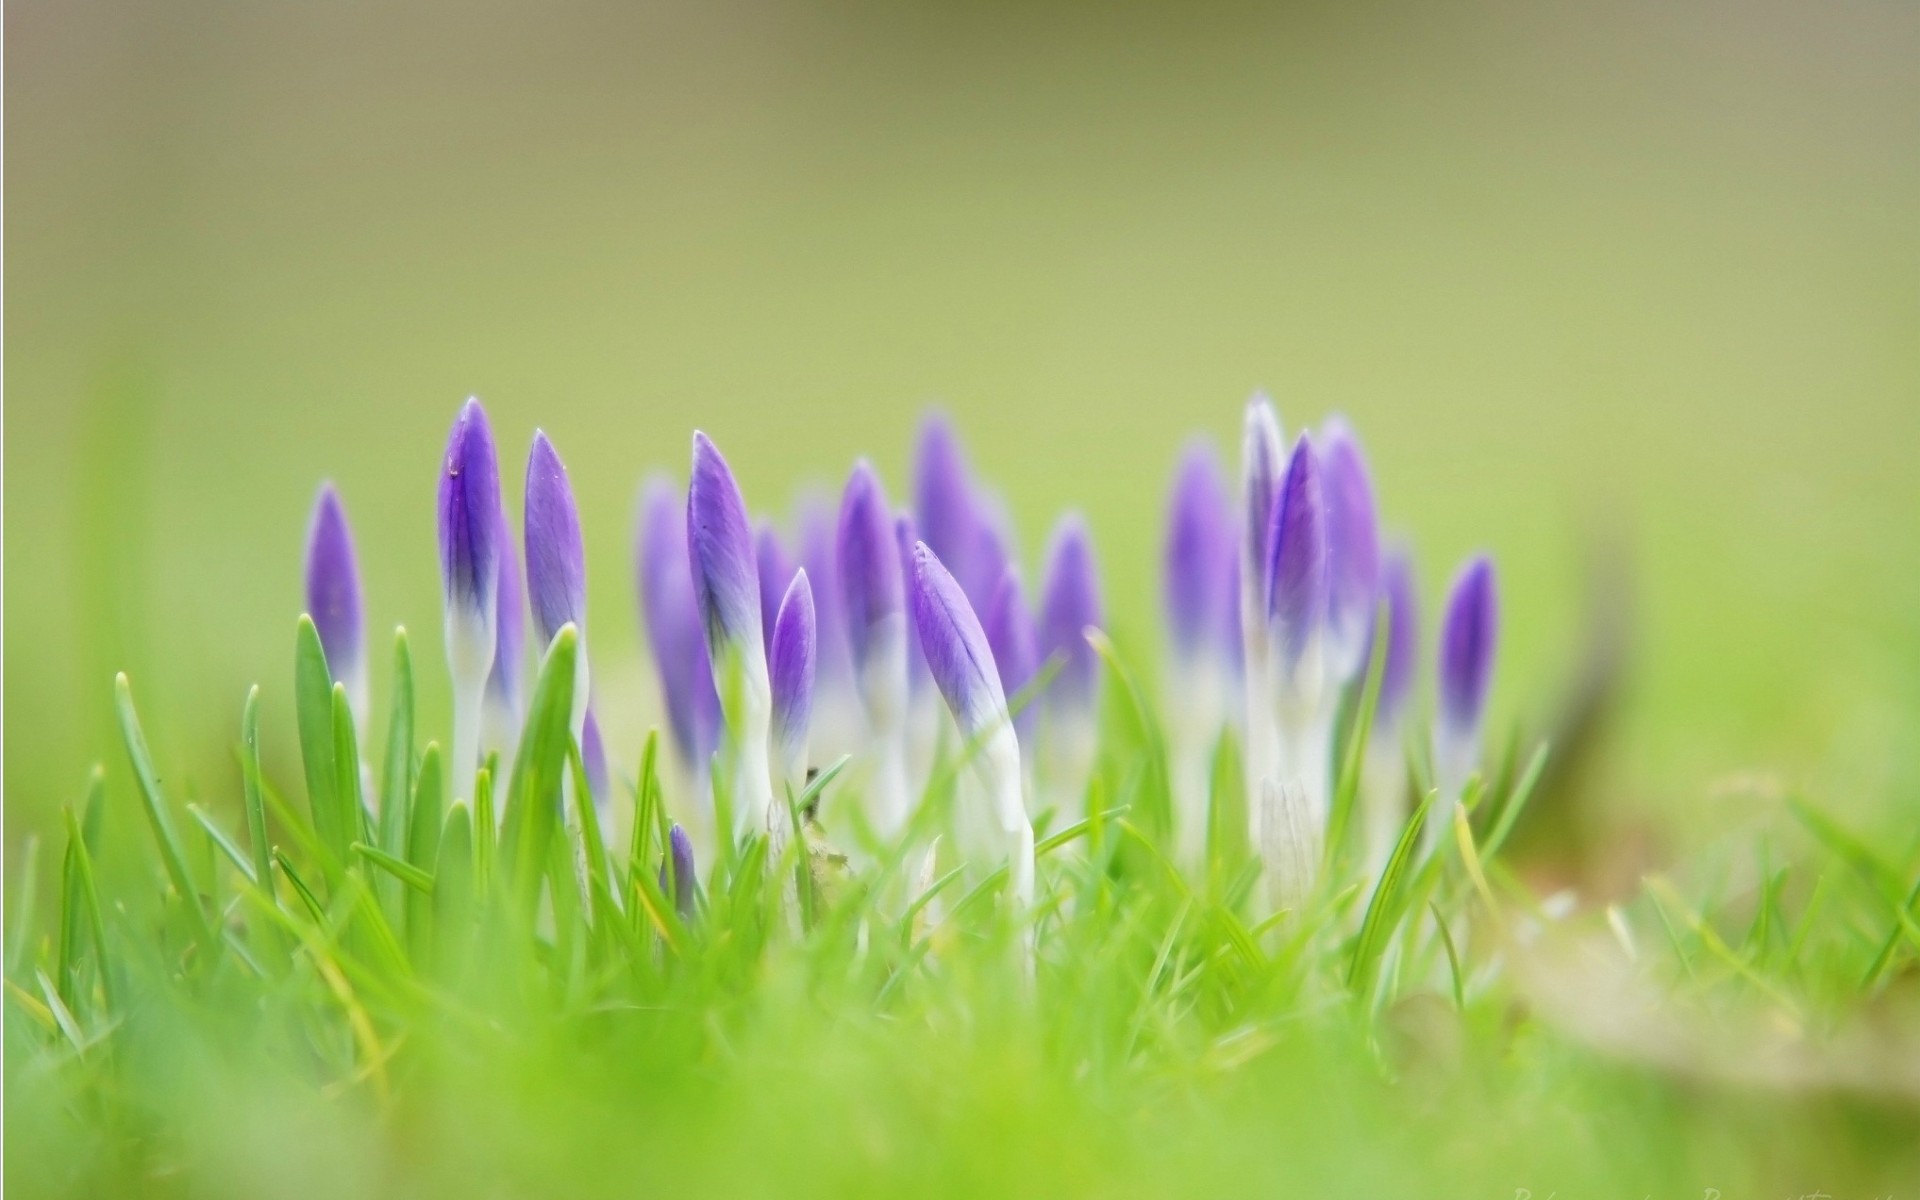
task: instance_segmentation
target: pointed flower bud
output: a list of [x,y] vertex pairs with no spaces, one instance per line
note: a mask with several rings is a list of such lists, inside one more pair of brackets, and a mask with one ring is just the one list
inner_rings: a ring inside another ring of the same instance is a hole
[[495,655],[488,681],[488,697],[517,725],[522,710],[525,679],[526,598],[520,558],[516,549],[509,516],[503,511],[499,514],[496,538],[499,549]]
[[[927,661],[913,621],[908,619],[905,637],[907,656],[909,691],[915,698],[922,694],[929,680]],[[901,514],[895,520],[896,543],[902,570],[902,595],[910,599],[912,587],[913,549],[918,540],[912,516]]]
[[704,433],[695,432],[687,516],[688,548],[696,598],[711,655],[717,657],[722,646],[738,646],[753,661],[764,661],[756,551],[745,503],[731,470],[718,449]]
[[584,632],[586,625],[586,582],[583,543],[577,509],[564,465],[545,433],[536,430],[527,466],[525,506],[525,537],[528,589],[536,636],[542,649],[549,644],[562,626],[571,623]]
[[1006,697],[984,629],[956,581],[925,543],[917,543],[913,550],[914,586],[912,596],[915,624],[925,650],[930,674],[965,736],[976,737],[1007,721]]
[[[945,414],[931,409],[923,419],[916,451],[914,505],[916,530],[951,572],[977,608],[984,605],[997,582],[999,565],[992,561],[994,533],[981,505],[961,444]],[[903,550],[902,561],[910,565],[911,552]]]
[[1387,554],[1382,567],[1382,588],[1387,606],[1387,644],[1385,648],[1374,720],[1377,728],[1391,730],[1399,723],[1411,694],[1418,661],[1419,623],[1417,591],[1410,559],[1404,548]]
[[1058,523],[1050,546],[1041,621],[1042,653],[1049,658],[1058,655],[1062,664],[1048,690],[1049,707],[1090,712],[1094,702],[1099,676],[1097,656],[1085,636],[1086,629],[1103,625],[1097,573],[1086,526],[1077,514],[1069,514]]
[[[984,622],[987,641],[998,670],[1003,691],[1010,706],[1033,679],[1039,665],[1038,634],[1035,621],[1025,600],[1017,571],[1007,568],[993,594]],[[1013,714],[1014,724],[1023,746],[1030,746],[1038,709],[1030,701]]]
[[778,608],[769,649],[769,670],[772,699],[772,727],[777,763],[781,765],[787,780],[797,790],[805,781],[808,733],[811,721],[816,669],[816,615],[812,591],[806,570],[796,571]]
[[1323,467],[1329,549],[1329,665],[1335,681],[1342,684],[1354,678],[1362,669],[1379,593],[1380,557],[1376,511],[1371,479],[1359,444],[1343,421],[1329,420],[1320,460]]
[[683,920],[691,919],[695,914],[697,879],[692,841],[687,833],[677,822],[670,827],[668,861],[662,864],[659,882],[662,892],[670,892],[676,911]]
[[1323,676],[1322,654],[1329,603],[1328,539],[1325,503],[1316,456],[1307,436],[1302,433],[1289,460],[1272,518],[1266,581],[1271,660],[1279,676],[1273,682],[1297,699],[1316,700]]
[[1177,475],[1170,503],[1164,562],[1163,597],[1172,647],[1181,658],[1191,661],[1210,657],[1222,662],[1231,661],[1240,636],[1237,605],[1235,565],[1237,550],[1232,511],[1218,457],[1209,442],[1197,439],[1187,449]]
[[305,578],[307,611],[318,632],[331,677],[345,685],[356,713],[364,719],[366,704],[366,656],[361,587],[352,533],[340,498],[332,483],[325,483],[318,494],[309,527]]
[[496,632],[498,576],[498,517],[501,507],[497,459],[490,427],[479,401],[470,398],[462,408],[451,431],[439,481],[438,528],[449,661],[458,679],[476,677],[483,683],[493,655]]
[[872,467],[863,460],[856,465],[843,493],[838,526],[838,559],[849,648],[856,671],[864,675],[877,657],[898,655],[904,665],[904,610],[903,579],[895,528],[884,493]]
[[763,637],[771,644],[776,619],[787,587],[794,575],[794,563],[787,554],[771,524],[763,521],[758,527],[756,538],[756,558]]
[[1494,570],[1489,558],[1480,555],[1467,563],[1453,582],[1442,621],[1439,650],[1437,736],[1447,745],[1469,751],[1478,740],[1490,688],[1498,633],[1497,597]]
[[684,762],[702,772],[716,746],[720,721],[720,707],[693,587],[686,542],[686,502],[677,488],[664,478],[656,477],[644,488],[637,553],[638,581],[646,636],[662,689],[669,727]]
[[819,688],[838,687],[847,680],[851,671],[847,646],[847,624],[844,612],[835,544],[835,516],[830,506],[815,500],[803,502],[798,517],[801,559],[808,574],[816,612],[816,677]]
[[1268,619],[1267,582],[1270,557],[1269,545],[1286,457],[1278,419],[1269,399],[1257,393],[1249,403],[1245,415],[1242,449],[1242,492],[1240,574],[1242,624],[1248,660],[1263,669]]

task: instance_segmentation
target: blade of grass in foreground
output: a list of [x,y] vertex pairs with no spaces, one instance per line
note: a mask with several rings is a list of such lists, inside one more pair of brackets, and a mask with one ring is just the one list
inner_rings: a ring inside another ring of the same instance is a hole
[[193,927],[206,955],[211,959],[218,945],[195,883],[188,870],[184,854],[167,808],[167,803],[134,705],[128,680],[124,673],[115,677],[116,706],[124,742],[134,770],[137,786],[161,854],[163,867],[189,913]]
[[1349,987],[1365,1007],[1371,1007],[1371,994],[1379,961],[1393,928],[1398,922],[1401,892],[1417,855],[1435,793],[1428,793],[1412,813],[1372,894],[1354,950],[1348,977]]

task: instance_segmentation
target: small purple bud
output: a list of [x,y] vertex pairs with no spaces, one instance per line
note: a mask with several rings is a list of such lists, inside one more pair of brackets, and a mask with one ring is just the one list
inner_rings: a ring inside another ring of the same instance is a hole
[[1271,556],[1269,544],[1285,461],[1285,450],[1278,420],[1270,400],[1258,392],[1249,402],[1245,416],[1242,447],[1241,544],[1240,565],[1242,626],[1250,648],[1264,643],[1268,615],[1267,576]]
[[816,666],[816,612],[808,575],[803,568],[795,573],[778,607],[769,648],[769,669],[772,704],[772,733],[782,760],[794,768],[803,769],[814,694]]
[[1285,670],[1292,671],[1324,632],[1329,602],[1328,543],[1325,506],[1317,461],[1308,436],[1303,433],[1298,440],[1281,483],[1278,503],[1273,513],[1266,587],[1272,652]]
[[717,743],[721,712],[693,587],[686,544],[686,503],[676,487],[662,477],[650,481],[643,494],[637,559],[639,591],[647,639],[661,683],[669,725],[684,762],[703,770]]
[[[895,521],[896,544],[904,574],[902,580],[903,596],[910,597],[912,588],[913,548],[918,541],[912,516],[900,514]],[[929,679],[927,662],[913,622],[909,620],[906,624],[906,640],[909,689],[912,695],[921,695]]]
[[607,759],[596,713],[590,708],[586,712],[582,729],[580,746],[582,762],[587,779],[592,801],[603,813],[611,803],[612,796]]
[[669,842],[670,879],[668,862],[663,862],[660,873],[659,885],[663,893],[670,892],[677,912],[683,920],[691,919],[695,913],[697,879],[692,842],[687,833],[677,822],[670,827]]
[[1058,523],[1050,546],[1041,621],[1041,652],[1047,657],[1059,656],[1063,664],[1048,689],[1048,704],[1091,710],[1099,677],[1098,657],[1084,635],[1087,628],[1103,626],[1097,575],[1092,550],[1086,529],[1078,514],[1069,514]]
[[545,433],[536,430],[528,460],[525,502],[525,541],[528,589],[537,640],[543,651],[563,626],[571,622],[584,632],[586,625],[586,600],[584,551],[578,514],[565,467]]
[[912,553],[914,576],[912,599],[914,621],[926,653],[929,672],[964,735],[971,738],[991,729],[995,723],[1006,719],[1007,706],[998,671],[983,628],[959,585],[925,543],[916,543]]
[[488,693],[517,718],[523,703],[524,675],[524,644],[526,628],[526,599],[520,560],[512,533],[510,518],[503,510],[499,515],[496,539],[499,547],[496,636],[495,653],[488,684]]
[[761,522],[756,537],[756,556],[763,637],[771,644],[776,619],[788,584],[793,577],[795,566],[781,544],[777,533],[769,522]]
[[732,473],[717,447],[701,432],[694,433],[692,469],[687,515],[688,547],[696,598],[711,655],[728,645],[764,654],[756,552],[745,503]]
[[847,625],[843,609],[835,542],[834,513],[828,505],[814,501],[804,501],[800,509],[798,522],[801,560],[808,575],[816,612],[816,677],[820,687],[834,686],[848,679],[851,670],[846,640]]
[[1320,459],[1324,474],[1330,581],[1329,630],[1335,679],[1342,682],[1352,679],[1365,665],[1365,649],[1374,620],[1380,581],[1380,548],[1373,489],[1361,447],[1343,421],[1329,420]]
[[[976,557],[982,532],[971,475],[956,434],[944,413],[931,409],[922,420],[915,461],[914,507],[917,531],[965,589],[976,573]],[[903,550],[903,562],[910,563],[911,553]]]
[[[1033,616],[1025,601],[1017,570],[1008,567],[994,591],[984,622],[987,641],[998,670],[1003,691],[1010,706],[1033,679],[1039,664],[1038,633]],[[1017,733],[1024,745],[1030,745],[1038,710],[1030,698],[1013,717]]]
[[878,639],[886,636],[887,618],[904,614],[903,575],[894,525],[881,484],[869,464],[863,460],[856,465],[843,493],[838,526],[838,561],[849,648],[856,672],[863,671],[868,660],[885,648]]
[[321,486],[311,518],[307,543],[305,580],[307,612],[317,628],[331,677],[348,684],[349,694],[364,688],[366,661],[361,587],[352,533],[340,497],[331,482]]
[[1376,726],[1390,728],[1397,724],[1411,695],[1418,659],[1419,622],[1417,592],[1409,557],[1404,550],[1395,550],[1386,556],[1382,569],[1382,588],[1387,604],[1387,645],[1381,671],[1375,718]]
[[1443,617],[1440,636],[1438,679],[1439,728],[1445,738],[1461,742],[1471,741],[1480,731],[1490,687],[1498,634],[1497,593],[1493,566],[1486,556],[1477,556],[1465,565],[1453,583]]
[[1196,440],[1186,450],[1171,496],[1164,563],[1163,596],[1172,643],[1176,653],[1187,659],[1211,657],[1230,662],[1240,637],[1237,611],[1236,576],[1237,547],[1231,507],[1219,459],[1208,441]]
[[[501,498],[494,442],[484,410],[476,399],[469,399],[460,411],[450,433],[438,488],[438,530],[444,602],[448,617],[450,652],[458,639],[461,658],[490,658],[495,632],[499,548],[497,537]],[[477,642],[484,636],[484,650],[464,643]]]

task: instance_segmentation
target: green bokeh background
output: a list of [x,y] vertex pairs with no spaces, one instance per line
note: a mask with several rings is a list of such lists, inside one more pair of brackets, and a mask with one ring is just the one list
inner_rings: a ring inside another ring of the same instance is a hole
[[754,505],[777,515],[805,483],[833,484],[862,452],[899,488],[919,408],[942,402],[1015,510],[1030,566],[1056,513],[1080,507],[1095,529],[1119,633],[1150,648],[1161,503],[1172,459],[1189,430],[1232,438],[1247,393],[1270,388],[1290,429],[1343,409],[1366,437],[1391,523],[1415,541],[1429,592],[1475,547],[1499,557],[1508,625],[1496,701],[1504,720],[1549,706],[1580,644],[1584,565],[1599,547],[1624,547],[1635,601],[1626,704],[1606,776],[1622,807],[1698,812],[1730,777],[1774,771],[1838,806],[1884,802],[1920,775],[1920,11],[1900,3],[1168,5],[718,3],[416,6],[21,0],[6,12],[6,790],[9,857],[108,758],[111,672],[130,670],[161,760],[191,796],[232,792],[231,744],[247,684],[266,683],[269,742],[290,745],[287,685],[306,511],[321,477],[339,481],[358,531],[372,622],[439,639],[431,489],[445,426],[469,392],[489,403],[513,478],[536,423],[567,456],[587,527],[596,681],[623,759],[656,713],[636,625],[629,549],[633,495],[648,469],[681,471],[696,425],[725,447]]

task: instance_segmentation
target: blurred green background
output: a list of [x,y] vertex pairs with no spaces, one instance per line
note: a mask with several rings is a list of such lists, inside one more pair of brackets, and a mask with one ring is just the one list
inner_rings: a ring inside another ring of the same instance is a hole
[[1290,429],[1344,409],[1366,437],[1392,524],[1415,540],[1430,590],[1478,546],[1499,556],[1509,625],[1496,702],[1505,718],[1548,708],[1579,648],[1586,562],[1600,546],[1624,549],[1633,611],[1627,704],[1606,774],[1622,805],[1683,811],[1755,769],[1806,783],[1833,804],[1879,801],[1920,774],[1920,9],[1898,2],[1210,5],[636,3],[436,6],[21,0],[6,7],[6,789],[9,851],[79,793],[89,761],[110,760],[110,673],[130,670],[161,760],[189,795],[226,796],[245,686],[266,683],[269,739],[290,745],[287,683],[306,511],[321,477],[339,481],[358,531],[373,624],[415,629],[430,685],[441,677],[431,490],[446,424],[469,392],[489,403],[517,492],[525,441],[539,423],[566,455],[587,521],[596,681],[628,760],[654,705],[636,627],[629,547],[633,496],[644,471],[683,468],[692,427],[717,437],[757,507],[783,513],[797,485],[837,482],[856,453],[873,455],[898,493],[920,406],[942,402],[1017,513],[1030,565],[1056,512],[1077,505],[1093,523],[1120,633],[1150,648],[1162,493],[1177,446],[1196,427],[1230,439],[1249,391],[1270,388]]

